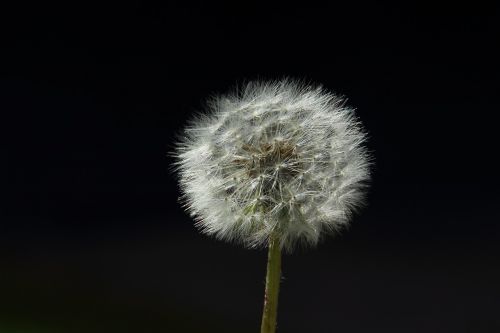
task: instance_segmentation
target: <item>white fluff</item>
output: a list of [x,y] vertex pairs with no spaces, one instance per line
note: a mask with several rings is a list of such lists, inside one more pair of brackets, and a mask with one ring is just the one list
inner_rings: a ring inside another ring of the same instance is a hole
[[250,82],[234,94],[216,97],[209,104],[209,114],[197,117],[187,128],[176,150],[176,166],[179,171],[183,202],[201,231],[223,240],[240,242],[249,247],[267,246],[269,237],[273,233],[279,237],[281,248],[290,251],[298,244],[315,246],[323,233],[336,233],[349,223],[351,212],[362,204],[365,189],[370,176],[370,156],[363,145],[366,136],[352,110],[344,105],[343,100],[319,87],[313,87],[286,79],[274,82]]

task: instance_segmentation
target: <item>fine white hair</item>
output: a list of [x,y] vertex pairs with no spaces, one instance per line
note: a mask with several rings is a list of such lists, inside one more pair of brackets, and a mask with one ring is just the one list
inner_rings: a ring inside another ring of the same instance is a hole
[[175,150],[176,163],[182,195],[181,200],[201,231],[222,240],[239,242],[251,248],[267,246],[270,236],[278,237],[281,248],[290,252],[298,245],[316,246],[323,234],[335,234],[348,225],[353,210],[362,205],[370,175],[371,156],[364,145],[366,134],[352,109],[345,105],[345,100],[327,91],[322,86],[313,86],[289,79],[267,82],[254,81],[246,84],[232,93],[213,97],[208,104],[208,112],[197,116],[186,128]]

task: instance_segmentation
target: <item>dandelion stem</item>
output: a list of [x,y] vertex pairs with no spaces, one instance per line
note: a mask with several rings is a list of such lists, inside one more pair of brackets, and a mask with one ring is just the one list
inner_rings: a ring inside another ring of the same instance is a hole
[[269,242],[269,246],[267,264],[267,269],[265,291],[264,304],[261,328],[261,333],[274,333],[276,328],[277,312],[279,288],[281,273],[281,254],[279,241],[278,237],[271,236]]

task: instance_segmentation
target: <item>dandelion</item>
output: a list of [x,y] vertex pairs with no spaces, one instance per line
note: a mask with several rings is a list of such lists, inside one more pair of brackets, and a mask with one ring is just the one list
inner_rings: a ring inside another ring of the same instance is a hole
[[370,156],[364,145],[366,135],[353,110],[345,105],[345,100],[321,88],[286,79],[273,82],[251,82],[233,93],[213,98],[209,104],[209,112],[198,116],[187,128],[177,148],[176,153],[183,203],[201,231],[222,240],[239,243],[250,248],[269,247],[262,332],[275,332],[277,299],[281,270],[281,251],[291,252],[298,246],[316,246],[325,234],[336,234],[347,226],[353,211],[362,205],[365,192],[370,175]]

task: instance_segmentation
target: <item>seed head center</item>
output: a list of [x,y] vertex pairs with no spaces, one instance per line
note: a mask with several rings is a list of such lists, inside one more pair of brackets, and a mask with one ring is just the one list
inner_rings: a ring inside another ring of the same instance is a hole
[[275,140],[271,142],[266,142],[253,145],[246,144],[242,146],[242,150],[249,156],[242,161],[245,169],[249,178],[255,178],[262,176],[274,177],[278,172],[281,177],[287,177],[294,176],[297,172],[298,156],[296,146],[288,141],[284,140]]

